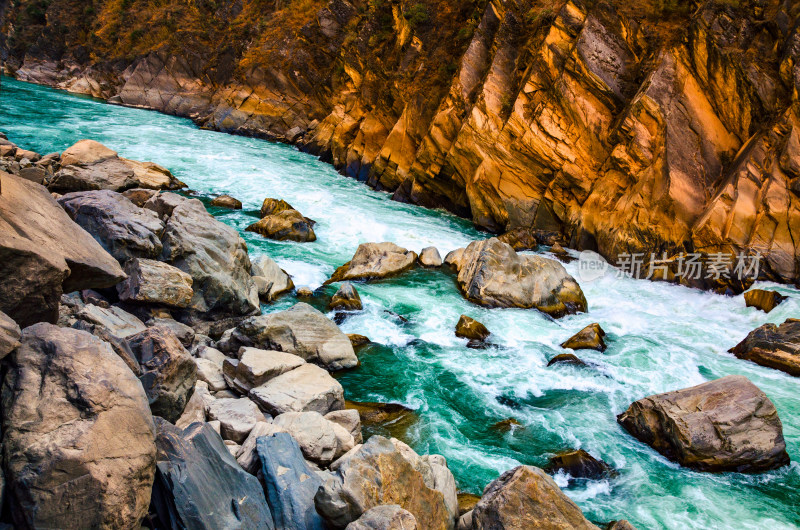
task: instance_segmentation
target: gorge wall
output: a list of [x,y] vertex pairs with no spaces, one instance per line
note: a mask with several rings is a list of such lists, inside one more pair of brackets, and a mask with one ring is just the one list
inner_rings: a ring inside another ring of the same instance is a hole
[[397,200],[450,210],[497,234],[517,228],[531,229],[542,239],[559,239],[573,248],[596,250],[613,262],[622,253],[665,254],[674,259],[682,252],[762,254],[761,278],[797,283],[800,277],[800,6],[791,0],[642,1],[542,0],[194,0],[182,1],[128,0],[11,0],[3,11],[0,49],[7,69],[21,79],[191,118],[204,127],[292,143],[330,162],[345,174],[392,193]]

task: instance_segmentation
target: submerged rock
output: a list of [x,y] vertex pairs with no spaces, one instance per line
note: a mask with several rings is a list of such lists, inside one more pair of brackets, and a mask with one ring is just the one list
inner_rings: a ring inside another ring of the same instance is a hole
[[417,257],[416,253],[389,242],[381,243],[364,243],[359,246],[352,259],[337,269],[326,284],[349,280],[371,280],[385,278],[399,274],[413,268]]
[[227,194],[224,194],[219,196],[212,199],[211,204],[213,206],[222,207],[232,209],[242,209],[242,202]]
[[438,250],[436,247],[427,247],[422,250],[418,258],[419,264],[423,266],[423,267],[434,268],[442,266],[443,262]]
[[566,364],[576,366],[586,366],[586,363],[579,358],[573,354],[568,353],[566,354],[558,354],[548,361],[547,366],[551,366],[555,364]]
[[262,528],[271,530],[275,528],[270,510],[258,480],[240,467],[220,437],[208,423],[195,423],[182,430],[157,417],[158,436],[155,441],[158,449],[156,479],[153,489],[152,502],[159,519],[165,527],[180,528]]
[[744,293],[744,298],[746,303],[746,307],[754,307],[768,313],[787,298],[776,291],[757,289],[753,289]]
[[588,310],[582,289],[558,262],[535,255],[519,255],[509,245],[493,239],[472,242],[460,253],[452,257],[451,261],[458,270],[457,282],[465,297],[472,302],[489,307],[506,307],[535,308],[556,318],[564,315]]
[[576,350],[581,349],[591,349],[603,352],[608,347],[603,340],[606,334],[599,324],[593,323],[583,329],[560,345],[563,348]]
[[753,473],[779,468],[789,463],[781,423],[774,405],[764,393],[744,376],[728,376],[693,387],[647,397],[635,402],[616,419],[630,433],[668,458],[688,467],[703,471],[717,472],[732,471]]
[[458,337],[470,339],[470,340],[485,341],[491,334],[487,328],[480,322],[465,315],[461,315],[455,329],[455,335]]
[[363,335],[357,334],[347,334],[348,337],[353,347],[357,348],[371,343],[371,340],[367,337]]
[[561,471],[575,478],[601,479],[610,475],[614,472],[609,465],[603,461],[595,458],[583,449],[578,449],[559,453],[552,457],[549,462],[546,471],[550,473],[556,473]]
[[751,361],[760,365],[780,370],[800,378],[800,319],[788,319],[779,326],[771,323],[765,324],[749,333],[745,339],[729,351],[739,358]]
[[364,429],[371,433],[378,432],[383,435],[387,435],[399,438],[404,438],[408,429],[412,427],[418,420],[415,411],[401,404],[395,403],[361,402],[346,401],[344,406],[348,409],[356,410],[359,414]]
[[563,493],[552,479],[541,469],[530,466],[520,466],[504,473],[486,487],[480,500],[472,511],[472,529],[517,529],[542,528],[588,530],[598,529],[586,519],[578,506]]
[[54,323],[58,320],[59,301],[62,293],[85,289],[111,287],[126,277],[117,261],[109,254],[85,231],[71,220],[67,214],[44,187],[14,176],[0,172],[0,309],[23,327],[42,321]]
[[288,412],[298,412],[313,411],[323,414],[344,408],[343,388],[339,382],[329,375],[327,371],[313,364],[304,364],[299,367],[277,376],[250,391],[249,396],[264,411],[274,416]]
[[3,384],[2,397],[4,467],[8,484],[7,492],[15,524],[22,528],[137,528],[147,512],[155,467],[155,429],[142,386],[131,371],[106,343],[83,331],[39,323],[23,330],[21,347],[7,359],[8,371]]
[[173,266],[153,260],[136,258],[126,262],[125,271],[129,278],[117,285],[120,300],[140,303],[161,304],[172,307],[185,308],[191,304],[194,293],[192,287],[193,280],[190,275]]
[[418,528],[415,517],[409,512],[403,509],[398,505],[394,504],[377,506],[368,510],[357,520],[347,525],[346,530],[415,530]]
[[355,287],[349,282],[342,282],[341,286],[333,296],[329,304],[329,309],[332,310],[359,311],[363,309],[361,299]]

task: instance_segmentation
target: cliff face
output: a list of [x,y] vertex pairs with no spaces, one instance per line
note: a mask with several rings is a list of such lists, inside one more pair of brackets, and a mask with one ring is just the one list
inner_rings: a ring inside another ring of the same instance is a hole
[[451,210],[494,232],[531,227],[541,236],[556,236],[574,248],[596,250],[612,260],[625,251],[676,257],[681,252],[762,254],[762,277],[785,282],[800,281],[800,5],[790,0],[710,1],[675,8],[680,2],[642,0],[634,6],[620,1],[477,0],[471,1],[342,0],[149,2],[144,0],[95,0],[90,6],[77,0],[12,0],[3,27],[3,52],[18,77],[116,101],[191,117],[206,127],[289,142],[320,155],[348,175],[394,193],[395,199]]

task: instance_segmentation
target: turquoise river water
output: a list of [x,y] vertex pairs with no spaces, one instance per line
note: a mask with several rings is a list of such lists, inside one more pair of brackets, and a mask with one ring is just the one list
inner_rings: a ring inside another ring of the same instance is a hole
[[[421,453],[445,454],[462,491],[477,493],[502,472],[521,463],[543,466],[556,451],[580,447],[615,467],[620,474],[608,480],[570,481],[564,476],[555,477],[591,520],[600,523],[625,517],[640,528],[800,528],[800,387],[796,378],[737,359],[726,352],[759,325],[800,316],[800,292],[787,286],[767,285],[791,297],[768,315],[744,305],[743,296],[725,297],[677,286],[619,278],[610,273],[595,281],[581,283],[591,310],[555,321],[533,310],[486,309],[470,304],[460,296],[450,272],[418,270],[394,279],[358,286],[366,309],[342,323],[343,332],[367,334],[376,344],[359,351],[361,367],[338,376],[351,400],[398,402],[416,410],[421,420],[408,431],[406,441]],[[338,174],[333,168],[288,146],[198,129],[191,121],[138,109],[124,108],[5,78],[0,89],[0,129],[17,145],[43,153],[63,150],[81,138],[96,139],[129,158],[153,161],[165,166],[202,196],[229,193],[244,202],[243,211],[211,210],[218,219],[240,230],[252,255],[267,253],[294,277],[295,285],[317,287],[365,241],[391,241],[416,251],[433,244],[443,254],[487,235],[474,229],[469,222],[445,213],[390,201],[388,196]],[[780,413],[792,465],[761,475],[698,473],[681,468],[628,435],[614,420],[632,401],[651,394],[686,387],[731,374],[744,374],[769,395]],[[272,242],[245,231],[265,197],[283,198],[317,222],[315,243]],[[599,322],[609,335],[607,352],[580,351],[589,368],[545,365],[561,349],[558,344],[591,322]],[[469,315],[487,324],[497,348],[473,351],[452,332],[460,314]],[[512,432],[497,431],[492,425],[511,416],[523,424]],[[262,309],[267,312],[289,307],[295,300],[290,296]],[[577,278],[575,262],[565,266]]]

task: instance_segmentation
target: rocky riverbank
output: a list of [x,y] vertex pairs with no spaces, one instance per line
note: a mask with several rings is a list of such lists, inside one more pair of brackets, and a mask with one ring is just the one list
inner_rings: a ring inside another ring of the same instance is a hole
[[[240,233],[212,217],[199,200],[171,191],[182,185],[166,168],[121,158],[97,142],[83,141],[62,153],[41,156],[0,139],[0,278],[0,355],[2,359],[3,479],[1,519],[20,527],[179,528],[397,528],[444,529],[523,528],[550,525],[561,528],[593,528],[591,523],[543,470],[530,466],[516,466],[488,485],[479,499],[459,502],[457,482],[442,455],[419,455],[398,438],[362,434],[362,423],[409,413],[393,405],[348,403],[342,386],[329,372],[359,368],[353,340],[325,315],[302,301],[285,310],[260,314],[260,305],[294,289],[290,276],[265,255],[251,261]],[[680,464],[705,471],[763,472],[789,463],[781,423],[770,399],[744,377],[727,377],[695,387],[640,399],[618,418],[621,425],[634,436]],[[452,252],[444,261],[457,271],[457,283],[466,299],[483,306],[528,308],[556,316],[590,308],[576,281],[554,260],[516,253],[510,245],[493,238]],[[420,268],[430,274],[441,263],[434,248],[417,253],[392,244],[362,244],[350,261],[336,270],[330,282],[342,282],[329,307],[349,314],[363,309],[352,281],[372,281]],[[580,451],[554,462],[551,472],[614,474],[605,464]],[[565,342],[563,348],[604,350],[604,331],[595,323]],[[772,347],[790,355],[797,350],[790,321],[768,337]],[[464,318],[455,332],[484,346],[491,333],[478,322]],[[610,527],[630,528],[622,519]]]
[[476,1],[375,2],[339,0],[270,5],[248,0],[229,7],[206,3],[194,9],[172,1],[156,7],[132,0],[130,13],[117,2],[103,2],[85,11],[59,0],[43,8],[32,0],[14,0],[3,13],[0,49],[7,66],[18,78],[194,119],[204,127],[290,142],[331,162],[345,174],[392,193],[397,200],[452,210],[493,233],[527,231],[541,243],[556,239],[573,248],[595,250],[614,263],[623,255],[641,253],[643,276],[654,259],[666,261],[668,270],[660,278],[716,290],[741,292],[749,281],[681,276],[682,253],[700,253],[704,262],[716,256],[762,256],[759,278],[792,283],[799,281],[800,146],[798,142],[799,6],[790,0],[755,2],[690,2]]

